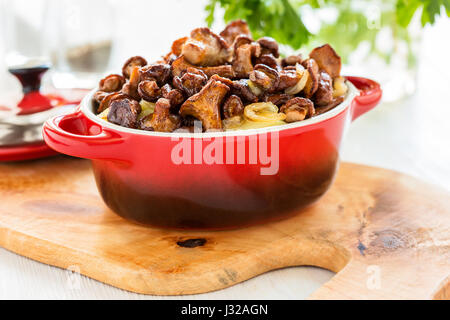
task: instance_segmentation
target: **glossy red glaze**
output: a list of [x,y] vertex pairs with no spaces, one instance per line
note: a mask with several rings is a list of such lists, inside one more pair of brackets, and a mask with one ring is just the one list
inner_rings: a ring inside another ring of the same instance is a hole
[[[106,204],[115,212],[123,217],[140,223],[163,227],[178,228],[214,229],[234,228],[285,217],[318,200],[328,189],[334,178],[339,158],[339,150],[343,133],[348,122],[377,105],[381,97],[379,85],[368,79],[349,77],[362,94],[351,101],[332,116],[321,115],[309,123],[268,128],[258,131],[266,133],[257,134],[252,131],[227,132],[225,137],[216,137],[210,140],[203,137],[193,137],[191,133],[183,140],[173,141],[173,135],[162,134],[126,129],[105,122],[88,114],[91,102],[86,100],[75,113],[51,119],[44,125],[44,137],[49,146],[60,152],[79,157],[91,159],[98,188]],[[227,164],[207,164],[203,158],[200,164],[176,164],[172,155],[181,141],[186,142],[192,155],[191,160],[195,161],[194,154],[203,154],[215,143],[224,149],[224,154],[217,157]],[[275,153],[279,155],[279,166],[274,175],[261,175],[261,168],[270,166],[260,162],[251,165],[250,144],[258,140],[260,152],[266,141],[274,164]],[[237,155],[241,146],[245,151],[245,164],[237,164]],[[225,151],[231,147],[235,151],[232,157]],[[272,143],[278,142],[278,154],[275,147]]]
[[50,148],[43,142],[38,142],[40,143],[35,143],[18,146],[0,147],[0,161],[6,161],[4,162],[15,161],[29,160],[36,159],[55,155],[58,153]]

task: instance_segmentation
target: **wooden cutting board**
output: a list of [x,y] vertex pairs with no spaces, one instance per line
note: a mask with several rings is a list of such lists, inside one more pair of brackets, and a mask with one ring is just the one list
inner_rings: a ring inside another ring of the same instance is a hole
[[283,221],[239,230],[216,232],[172,231],[149,228],[130,223],[110,212],[99,197],[88,161],[69,158],[57,157],[47,160],[0,165],[0,245],[13,252],[50,265],[78,270],[84,275],[119,288],[144,294],[173,295],[201,293],[225,288],[271,270],[290,266],[311,265],[328,269],[338,273],[312,295],[314,299],[450,299],[450,194],[405,175],[382,169],[346,163],[342,164],[337,179],[332,188],[319,203],[293,217]]

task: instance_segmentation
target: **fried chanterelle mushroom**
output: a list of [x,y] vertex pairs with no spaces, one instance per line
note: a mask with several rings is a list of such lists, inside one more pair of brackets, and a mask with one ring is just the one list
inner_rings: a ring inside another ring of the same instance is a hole
[[[194,29],[189,35],[174,41],[169,52],[153,63],[148,63],[146,59],[140,56],[135,56],[128,59],[123,66],[122,75],[112,74],[102,79],[93,97],[96,112],[100,118],[125,127],[151,131],[172,132],[178,129],[190,129],[196,119],[202,123],[203,130],[231,130],[252,128],[252,123],[257,122],[258,128],[265,125],[275,125],[300,121],[331,110],[343,101],[348,90],[345,80],[341,75],[341,59],[328,43],[312,50],[308,56],[299,54],[284,57],[280,55],[278,42],[268,36],[253,40],[248,24],[242,20],[237,20],[228,24],[224,30],[217,34],[205,27]],[[262,117],[265,121],[256,121]]]

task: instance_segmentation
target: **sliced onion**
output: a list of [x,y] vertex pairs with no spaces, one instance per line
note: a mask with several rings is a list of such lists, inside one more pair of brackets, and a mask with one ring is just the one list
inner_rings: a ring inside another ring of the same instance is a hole
[[259,122],[268,122],[281,121],[285,119],[286,115],[283,113],[278,113],[278,107],[270,102],[261,102],[259,103],[255,103],[248,105],[244,108],[244,115],[247,120]]
[[254,95],[259,96],[262,92],[262,90],[254,83],[250,80],[248,80],[247,83],[250,89]]
[[295,85],[289,88],[285,89],[285,93],[290,95],[294,95],[298,93],[302,90],[303,90],[305,86],[308,79],[309,75],[308,71],[301,65],[298,62],[296,65],[296,72],[300,79]]
[[141,107],[141,112],[138,116],[138,120],[140,120],[153,113],[154,113],[155,105],[155,103],[146,101],[142,99],[139,103]]

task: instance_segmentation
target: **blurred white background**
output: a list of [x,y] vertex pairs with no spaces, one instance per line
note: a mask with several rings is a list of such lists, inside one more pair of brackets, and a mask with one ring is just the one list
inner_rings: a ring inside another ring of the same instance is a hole
[[[383,103],[374,110],[357,120],[349,130],[342,153],[343,160],[367,164],[401,171],[440,186],[450,191],[450,104],[449,100],[450,76],[450,20],[442,17],[434,26],[425,28],[419,55],[418,86],[414,95],[394,103]],[[142,55],[150,61],[169,51],[172,41],[187,34],[195,27],[204,25],[204,1],[171,0],[157,1],[130,0],[126,1],[105,1],[112,5],[113,10],[107,12],[107,22],[100,25],[95,22],[95,14],[80,22],[71,20],[78,9],[94,5],[96,12],[101,12],[101,1],[76,1],[75,7],[71,8],[75,1],[55,0],[48,3],[61,2],[68,15],[63,21],[45,16],[45,0],[22,1],[14,0],[21,8],[21,25],[18,36],[12,39],[23,51],[34,50],[45,53],[50,47],[55,51],[62,42],[76,44],[76,40],[89,38],[101,40],[112,40],[111,61],[102,73],[119,72],[124,61],[131,55]],[[82,277],[79,290],[69,290],[66,285],[67,277],[66,271],[40,264],[0,249],[0,298],[160,298],[142,296],[122,291]],[[269,273],[222,291],[193,297],[204,298],[237,299],[265,298],[280,299],[287,298],[298,299],[305,298],[323,283],[332,277],[332,272],[308,267],[285,269]],[[7,38],[0,41],[0,98],[10,94],[21,94],[18,81],[6,72]],[[69,39],[56,40],[62,24],[83,24],[82,34],[72,34]],[[35,18],[44,16],[42,23],[48,25],[44,35],[40,34],[41,23]],[[0,20],[1,35],[5,33],[5,20]],[[358,69],[352,69],[352,75],[359,75]],[[0,0],[3,5],[10,1]],[[6,11],[2,6],[0,15]],[[107,35],[107,39],[102,39],[101,35]],[[56,20],[62,23],[55,26]]]
[[[108,0],[91,1],[87,0],[0,0],[1,7],[0,16],[0,80],[0,92],[21,93],[17,82],[6,70],[7,65],[20,64],[17,53],[31,57],[40,56],[52,60],[55,69],[64,70],[67,66],[59,58],[66,53],[61,51],[67,49],[79,48],[88,45],[95,46],[106,42],[111,44],[111,56],[108,62],[108,56],[100,52],[108,63],[105,70],[100,70],[101,75],[111,72],[120,72],[123,63],[129,56],[142,55],[150,62],[169,52],[173,40],[189,34],[193,28],[205,25],[204,1],[169,0],[163,1],[153,1],[131,0],[126,1]],[[51,75],[47,75],[44,82],[48,84]],[[11,17],[12,10],[17,14],[16,18]],[[98,73],[95,79],[99,79]]]

